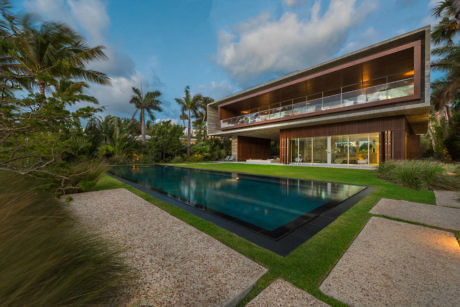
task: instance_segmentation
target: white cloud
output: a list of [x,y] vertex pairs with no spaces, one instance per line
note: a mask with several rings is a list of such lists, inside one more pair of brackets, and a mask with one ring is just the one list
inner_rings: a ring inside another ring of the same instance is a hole
[[[326,11],[320,16],[320,1],[317,0],[312,7],[309,18],[301,19],[296,13],[286,12],[278,19],[269,18],[265,14],[257,17],[257,24],[250,20],[238,27],[233,32],[221,31],[218,36],[219,42],[217,56],[217,63],[226,70],[230,77],[242,85],[247,85],[257,82],[264,75],[277,75],[296,70],[318,63],[331,57],[341,49],[347,38],[349,31],[355,26],[359,24],[368,13],[376,8],[375,2],[367,1],[359,6],[355,5],[356,0],[332,0]],[[245,25],[255,25],[251,27]]]
[[285,5],[289,7],[293,7],[307,2],[310,0],[284,0]]
[[178,120],[174,118],[165,118],[163,119],[157,119],[156,118],[155,123],[159,123],[169,121],[172,123],[170,124],[178,124]]
[[36,14],[46,20],[50,20],[63,22],[83,34],[91,45],[102,45],[106,47],[104,51],[109,59],[105,61],[97,61],[89,63],[88,68],[104,72],[111,77],[111,86],[105,86],[94,84],[87,90],[87,93],[97,98],[102,106],[106,108],[103,114],[111,114],[119,116],[129,116],[134,110],[133,106],[128,103],[132,93],[131,87],[140,87],[142,83],[147,89],[145,77],[135,69],[135,65],[132,59],[126,54],[116,49],[109,41],[107,37],[110,25],[110,19],[108,15],[105,2],[98,0],[28,0],[24,2],[24,6],[28,12]]
[[218,100],[223,98],[232,94],[235,89],[234,87],[225,80],[223,80],[220,82],[212,81],[210,86],[202,86],[204,85],[199,86],[199,91],[203,93],[203,94],[212,98],[215,100]]

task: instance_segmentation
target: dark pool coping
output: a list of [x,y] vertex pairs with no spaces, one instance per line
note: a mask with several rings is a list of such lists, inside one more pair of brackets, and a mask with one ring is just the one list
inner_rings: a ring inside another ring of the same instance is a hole
[[[280,238],[275,238],[268,236],[262,232],[256,230],[237,222],[215,214],[209,211],[202,210],[183,201],[173,198],[147,187],[109,173],[110,176],[124,183],[134,187],[154,197],[184,210],[219,226],[257,245],[267,249],[281,256],[286,256],[300,245],[312,237],[317,233],[335,220],[339,216],[372,192],[374,188],[365,187],[364,189],[329,209],[318,214],[315,218],[311,219],[306,223],[299,226],[290,232]],[[304,180],[297,178],[280,177],[241,173],[242,174],[260,177],[277,178],[284,178],[294,180]],[[221,172],[228,173],[230,172],[209,170],[212,172]],[[202,169],[189,168],[189,169],[200,170]]]

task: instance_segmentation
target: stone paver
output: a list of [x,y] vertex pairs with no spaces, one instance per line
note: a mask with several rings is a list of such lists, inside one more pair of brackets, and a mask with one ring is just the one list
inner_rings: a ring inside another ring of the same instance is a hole
[[329,305],[319,300],[308,293],[296,287],[290,283],[286,281],[281,279],[277,279],[272,283],[265,289],[255,298],[246,305],[248,307],[254,307],[277,306],[283,307],[296,306],[313,306],[324,307]]
[[369,306],[457,306],[460,299],[460,250],[458,242],[452,233],[430,228],[377,217],[373,216],[319,288],[322,292],[350,305]]
[[410,202],[406,201],[389,199],[382,198],[372,209],[369,213],[382,215],[386,216],[424,224],[452,230],[460,230],[460,210],[455,208],[451,208]]
[[460,197],[460,193],[453,191],[434,191],[436,199],[436,204],[440,206],[442,206],[460,208],[460,200],[459,202]]
[[237,303],[252,287],[257,280],[265,273],[266,269],[204,233],[185,223],[125,189],[110,190],[76,194],[72,195],[71,209],[82,223],[103,236],[114,241],[127,250],[124,254],[127,263],[137,270],[140,278],[130,290],[133,304],[188,306],[218,306]]

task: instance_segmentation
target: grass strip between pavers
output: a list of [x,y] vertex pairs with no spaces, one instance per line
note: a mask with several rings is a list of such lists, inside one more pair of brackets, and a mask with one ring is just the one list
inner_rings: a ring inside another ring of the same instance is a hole
[[435,203],[434,192],[425,190],[415,190],[393,184],[378,178],[375,171],[371,170],[347,169],[340,169],[317,167],[267,165],[254,165],[230,163],[182,163],[177,166],[205,169],[227,171],[292,178],[318,180],[363,185],[375,187],[375,191],[360,201],[313,237],[301,245],[286,257],[282,257],[256,245],[230,232],[177,207],[156,198],[106,175],[102,176],[94,189],[99,190],[119,188],[125,188],[192,226],[204,232],[256,262],[264,266],[269,270],[241,302],[240,306],[246,304],[269,285],[275,278],[282,278],[329,304],[336,306],[346,305],[318,291],[320,285],[365,225],[370,217],[369,211],[382,197],[431,204]]

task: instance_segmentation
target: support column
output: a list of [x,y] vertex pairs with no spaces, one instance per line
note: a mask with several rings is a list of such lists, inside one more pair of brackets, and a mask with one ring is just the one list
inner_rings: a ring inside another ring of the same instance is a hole
[[231,142],[232,140],[231,149],[231,153],[234,159],[234,161],[238,161],[238,137],[236,136],[232,136]]

